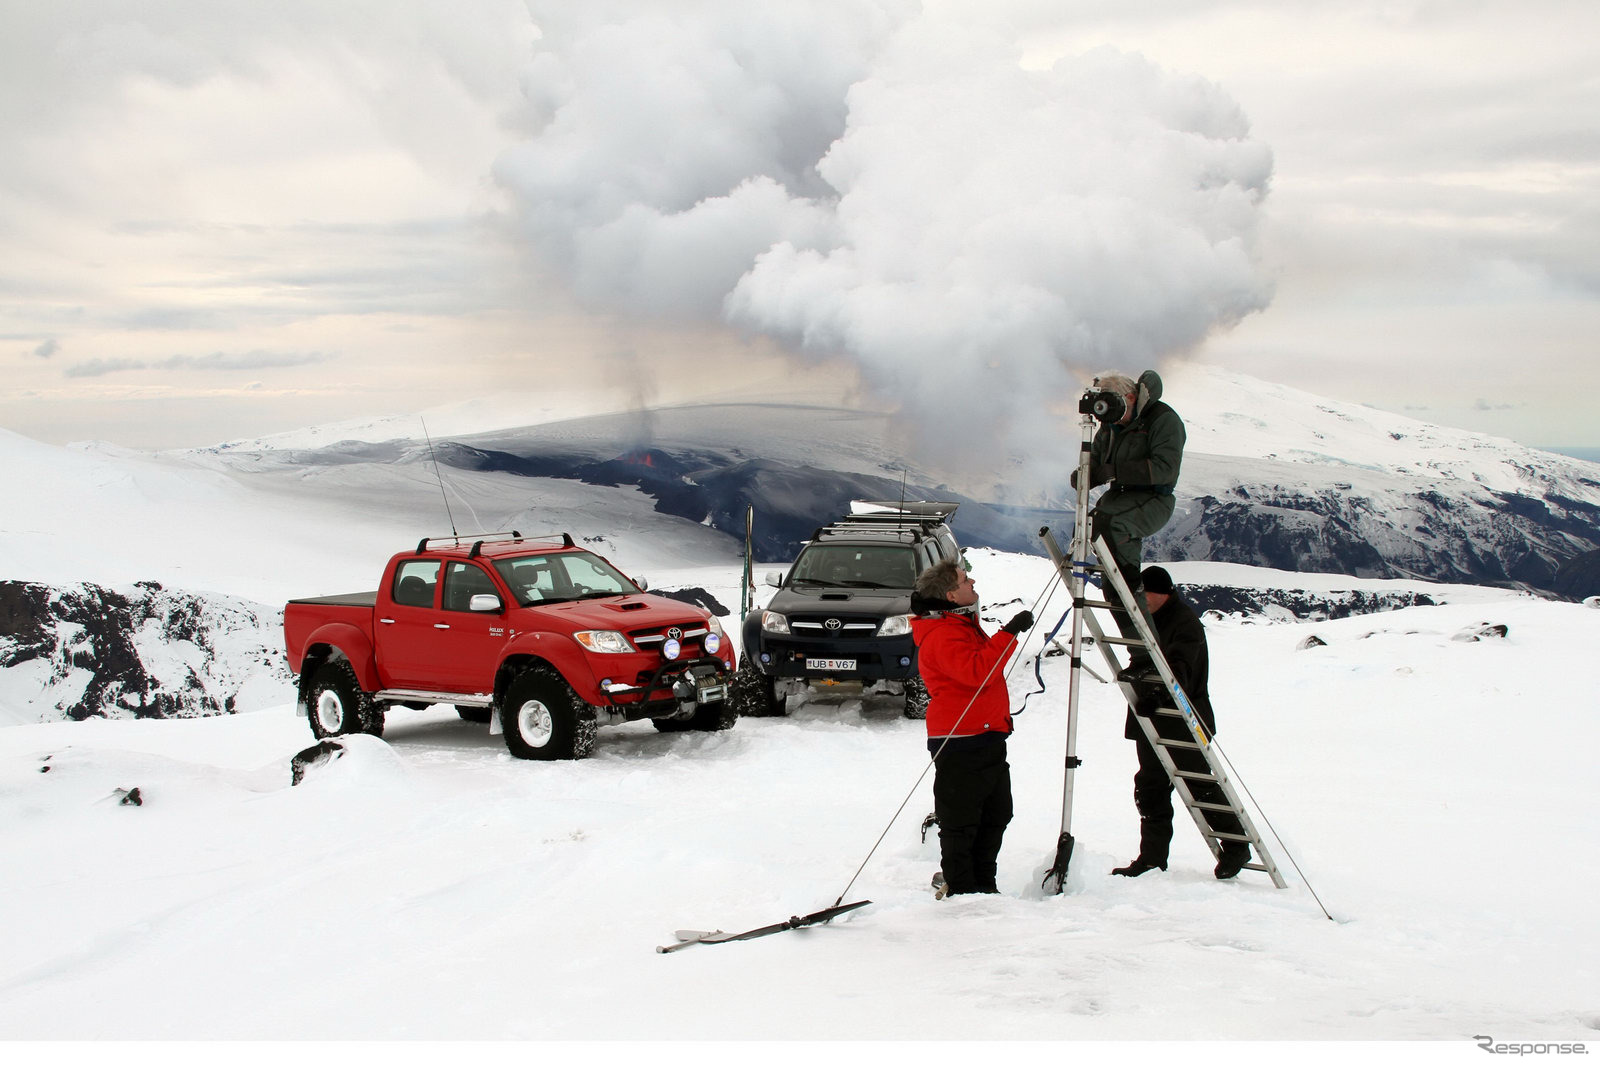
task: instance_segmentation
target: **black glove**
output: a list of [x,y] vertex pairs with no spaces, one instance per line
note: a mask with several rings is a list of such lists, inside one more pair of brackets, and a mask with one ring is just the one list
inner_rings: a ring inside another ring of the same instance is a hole
[[[1113,469],[1109,463],[1099,463],[1091,466],[1090,473],[1090,487],[1093,488],[1111,481],[1113,477]],[[1069,479],[1070,485],[1075,491],[1078,487],[1078,477],[1079,471],[1075,469],[1071,473]]]
[[1023,610],[1017,614],[1003,626],[1002,630],[1015,636],[1021,632],[1030,629],[1034,624],[1034,618],[1031,611]]

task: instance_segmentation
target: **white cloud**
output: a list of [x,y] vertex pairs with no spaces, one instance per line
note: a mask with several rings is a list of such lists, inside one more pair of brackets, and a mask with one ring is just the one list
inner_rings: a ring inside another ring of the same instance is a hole
[[[1137,371],[1193,347],[1213,331],[1267,305],[1271,288],[1252,258],[1258,212],[1272,160],[1233,99],[1203,79],[1169,74],[1133,55],[1102,48],[1039,72],[1022,69],[1013,44],[967,21],[924,17],[898,6],[873,38],[837,16],[882,16],[873,4],[836,7],[787,21],[786,34],[752,34],[747,5],[705,2],[667,19],[658,8],[601,11],[592,21],[562,22],[545,35],[529,75],[543,121],[523,145],[503,155],[496,173],[516,195],[532,242],[592,307],[641,316],[710,315],[783,339],[794,351],[853,360],[867,385],[927,428],[926,446],[957,441],[981,463],[1036,440],[1047,412],[1082,385],[1077,375],[1111,364]],[[825,65],[795,61],[814,52],[851,58]],[[1021,382],[1030,406],[1015,411],[1011,399]]]

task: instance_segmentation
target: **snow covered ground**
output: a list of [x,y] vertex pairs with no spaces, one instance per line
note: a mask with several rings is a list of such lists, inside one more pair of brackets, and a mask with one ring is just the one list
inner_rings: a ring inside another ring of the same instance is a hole
[[[1001,896],[935,901],[927,889],[938,851],[917,830],[932,801],[920,724],[901,719],[893,703],[817,694],[791,719],[747,719],[719,735],[660,735],[647,724],[605,729],[592,759],[559,765],[522,762],[447,707],[392,714],[386,739],[357,738],[349,753],[290,788],[289,758],[313,739],[287,701],[224,719],[33,724],[0,729],[0,1038],[17,1039],[1004,1040],[1428,1040],[1480,1056],[1473,1039],[1597,1042],[1600,994],[1591,900],[1600,869],[1593,682],[1576,669],[1600,642],[1600,610],[1478,590],[1444,605],[1314,624],[1214,622],[1210,629],[1221,747],[1286,844],[1287,891],[1254,873],[1218,884],[1205,845],[1181,812],[1171,870],[1128,881],[1107,872],[1136,851],[1132,750],[1114,691],[1091,685],[1084,698],[1071,877],[1060,897],[1038,889],[1059,829],[1066,660],[1045,658],[1046,693],[1031,698],[1011,747],[1018,812],[1001,857]],[[908,794],[909,802],[846,895],[875,903],[828,926],[660,956],[676,928],[746,929],[833,904]],[[1046,588],[1048,564],[1037,558],[972,552],[982,602],[1004,617]],[[735,571],[711,567],[692,577],[726,602],[738,603]],[[1485,622],[1509,626],[1505,639],[1455,640]],[[1172,565],[1177,580],[1210,580],[1209,564]],[[1035,686],[1026,666],[1010,677],[1016,699]],[[1038,614],[1052,623],[1066,606],[1060,594]],[[138,787],[143,805],[120,804],[116,791]],[[1328,644],[1300,651],[1311,632]]]
[[[920,724],[901,719],[893,703],[817,693],[790,719],[747,719],[719,735],[659,735],[647,724],[605,729],[591,760],[551,765],[511,760],[501,741],[444,707],[392,713],[385,740],[355,738],[350,752],[291,789],[289,759],[313,741],[285,686],[231,718],[0,725],[0,1039],[674,1041],[765,1041],[734,1053],[765,1062],[838,1055],[805,1041],[1105,1040],[1104,1058],[1121,1058],[1129,1040],[1408,1041],[1406,1056],[1481,1057],[1481,1040],[1600,1043],[1600,939],[1589,909],[1600,868],[1594,681],[1585,671],[1600,640],[1600,610],[1488,590],[1175,563],[1177,580],[1309,589],[1424,587],[1441,605],[1318,623],[1215,621],[1210,630],[1221,746],[1283,840],[1287,891],[1252,873],[1218,884],[1203,842],[1180,812],[1171,870],[1130,881],[1108,875],[1137,849],[1132,752],[1115,692],[1091,685],[1082,707],[1071,879],[1060,897],[1038,889],[1059,830],[1067,663],[1049,657],[1011,746],[1017,813],[1001,857],[1001,896],[934,901],[927,887],[938,853],[917,831],[932,802]],[[52,448],[0,431],[0,491],[13,506],[0,528],[8,578],[53,582],[150,580],[261,601],[368,588],[388,554],[438,529],[439,487],[418,464],[362,472],[277,466],[251,477],[194,455]],[[639,492],[531,478],[515,500],[490,477],[451,471],[451,498],[464,529],[527,521],[606,537],[599,549],[658,588],[698,585],[736,606],[738,563],[722,534],[656,513]],[[830,905],[847,890],[874,903],[832,924],[753,941],[656,954],[678,928],[748,929]],[[1003,620],[1047,586],[1044,559],[971,551],[988,614]],[[1486,622],[1508,626],[1504,639],[1460,640]],[[1010,678],[1016,701],[1035,686],[1027,664]],[[518,1046],[475,1045],[473,1055],[525,1056]],[[1066,606],[1061,594],[1035,613],[1052,624]]]

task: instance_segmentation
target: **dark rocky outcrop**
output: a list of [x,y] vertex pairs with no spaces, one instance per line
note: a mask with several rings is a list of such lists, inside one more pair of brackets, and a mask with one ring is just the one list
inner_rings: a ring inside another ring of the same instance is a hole
[[271,609],[230,598],[165,590],[154,581],[113,589],[87,583],[61,586],[0,580],[0,666],[9,682],[22,676],[11,668],[32,668],[33,691],[12,690],[7,698],[36,708],[41,719],[99,717],[176,718],[232,713],[241,688],[253,682],[282,682],[286,700],[292,698],[292,681],[281,647],[281,615]]

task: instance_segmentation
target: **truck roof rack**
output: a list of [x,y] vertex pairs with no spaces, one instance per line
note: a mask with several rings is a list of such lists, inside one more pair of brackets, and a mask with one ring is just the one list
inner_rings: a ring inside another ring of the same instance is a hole
[[418,544],[416,552],[424,552],[437,545],[449,544],[460,547],[463,542],[472,541],[469,558],[480,556],[484,543],[512,541],[560,541],[563,547],[575,547],[575,543],[569,533],[555,533],[526,536],[515,530],[501,532],[480,534],[454,535],[429,538],[423,538]]
[[899,535],[899,539],[911,540],[946,522],[959,506],[957,502],[925,501],[852,501],[850,513],[815,530],[811,538],[816,541],[827,535],[845,536],[870,532]]

